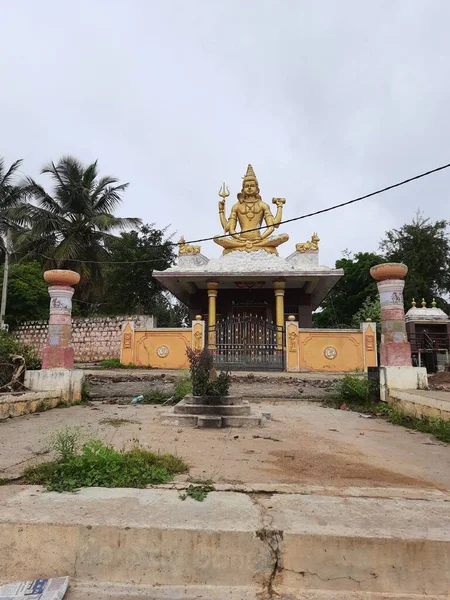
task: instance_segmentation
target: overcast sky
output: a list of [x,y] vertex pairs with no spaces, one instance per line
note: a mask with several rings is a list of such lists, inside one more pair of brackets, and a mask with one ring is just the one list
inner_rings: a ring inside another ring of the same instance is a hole
[[[9,162],[23,157],[23,171],[37,178],[42,164],[71,153],[86,163],[98,158],[101,172],[131,183],[119,213],[156,223],[190,239],[222,233],[217,213],[218,189],[224,179],[231,190],[226,209],[234,202],[248,163],[253,163],[263,199],[271,204],[272,197],[286,197],[284,219],[347,200],[450,161],[450,78],[450,2],[444,0],[79,0],[72,2],[57,0],[0,0],[1,33],[0,38],[0,154]],[[450,170],[350,207],[279,228],[291,237],[279,250],[285,256],[317,230],[321,239],[321,262],[332,266],[343,250],[375,250],[384,231],[409,221],[420,207],[431,219],[450,218],[448,203]],[[205,255],[218,256],[222,249],[210,242],[201,246]]]

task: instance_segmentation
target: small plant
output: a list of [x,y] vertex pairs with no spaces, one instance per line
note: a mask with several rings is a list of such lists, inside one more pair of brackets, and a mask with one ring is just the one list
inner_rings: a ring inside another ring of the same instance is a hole
[[57,459],[64,461],[69,459],[75,457],[81,446],[82,442],[82,431],[81,427],[67,427],[55,432],[50,439],[49,445],[51,450],[55,452]]
[[89,403],[91,400],[90,387],[90,383],[86,380],[83,384],[81,394],[81,403]]
[[39,413],[40,412],[44,412],[51,409],[52,405],[50,400],[45,398],[41,400],[37,403],[35,412]]
[[386,416],[388,421],[396,425],[400,425],[404,427],[422,432],[431,434],[439,440],[443,442],[450,443],[450,421],[445,421],[439,418],[421,417],[414,417],[389,407],[386,407],[384,413]]
[[176,473],[182,473],[188,470],[187,465],[179,458],[172,455],[157,454],[143,449],[137,446],[128,451],[123,450],[119,451],[99,440],[94,440],[84,444],[79,452],[70,447],[65,450],[65,458],[30,467],[25,470],[23,479],[27,484],[43,485],[50,491],[73,491],[82,487],[120,487],[143,488],[149,485],[166,483],[171,480]]
[[184,494],[181,494],[180,497],[184,501],[187,497],[191,497],[194,500],[201,502],[204,501],[210,492],[214,491],[213,483],[209,481],[198,485],[192,485],[194,484],[189,485]]
[[143,394],[143,398],[141,402],[143,404],[163,404],[170,398],[170,394],[159,389],[154,389],[147,393]]
[[192,382],[190,376],[187,374],[183,374],[176,379],[175,384],[173,398],[174,402],[178,402],[182,400],[185,396],[192,393]]
[[0,330],[0,363],[7,363],[13,355],[22,356],[25,361],[26,369],[31,370],[40,369],[41,365],[41,360],[36,355],[33,349],[29,346],[25,345],[20,342],[10,333],[4,330]]

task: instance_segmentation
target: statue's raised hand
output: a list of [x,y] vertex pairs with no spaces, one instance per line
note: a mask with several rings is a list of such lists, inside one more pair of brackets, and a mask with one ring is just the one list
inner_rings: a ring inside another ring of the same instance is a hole
[[272,201],[272,203],[276,205],[277,207],[281,207],[282,206],[286,203],[286,199],[284,198],[273,198]]
[[221,200],[218,202],[219,212],[224,212],[225,208],[225,200]]

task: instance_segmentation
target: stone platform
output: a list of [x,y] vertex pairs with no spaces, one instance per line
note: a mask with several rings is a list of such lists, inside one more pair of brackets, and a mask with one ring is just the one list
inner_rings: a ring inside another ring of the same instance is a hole
[[206,428],[239,427],[259,427],[262,423],[262,415],[251,410],[251,407],[248,401],[236,396],[229,396],[222,398],[207,396],[198,396],[188,395],[174,407],[173,410],[162,415],[162,423],[171,425]]

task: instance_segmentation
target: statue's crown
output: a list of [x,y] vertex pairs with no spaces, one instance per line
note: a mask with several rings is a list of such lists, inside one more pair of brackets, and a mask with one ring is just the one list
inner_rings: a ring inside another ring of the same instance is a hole
[[249,164],[247,168],[247,170],[246,174],[243,179],[244,182],[248,180],[254,180],[258,185],[258,181],[256,177],[255,173],[251,164]]

